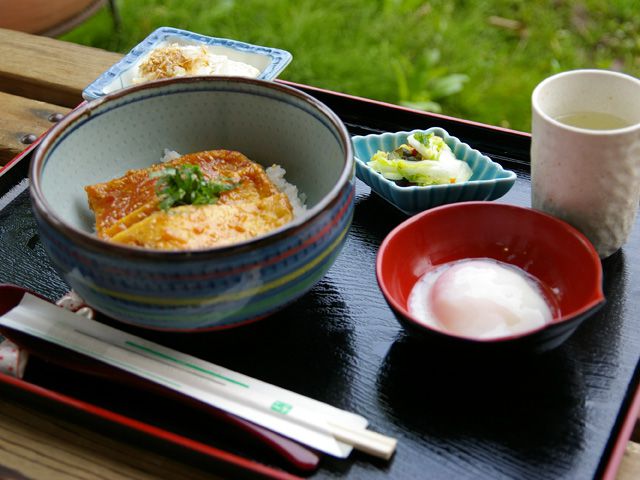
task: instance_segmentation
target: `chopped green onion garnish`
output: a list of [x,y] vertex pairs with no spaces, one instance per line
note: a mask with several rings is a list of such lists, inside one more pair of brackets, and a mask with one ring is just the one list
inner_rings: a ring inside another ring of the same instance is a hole
[[236,183],[220,183],[207,180],[198,165],[181,165],[177,167],[169,167],[150,174],[150,178],[157,178],[156,185],[156,192],[160,199],[159,208],[165,211],[174,206],[187,205],[204,205],[216,203],[220,194],[236,187]]

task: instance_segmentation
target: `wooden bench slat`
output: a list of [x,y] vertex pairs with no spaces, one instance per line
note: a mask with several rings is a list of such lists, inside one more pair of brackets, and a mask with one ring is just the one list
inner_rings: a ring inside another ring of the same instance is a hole
[[637,480],[640,476],[640,444],[632,442],[628,442],[620,467],[617,474],[617,480]]
[[[82,90],[113,64],[122,58],[121,54],[15,31],[0,29],[0,91],[67,107],[74,107],[82,101]],[[16,51],[23,52],[18,57]]]
[[0,165],[4,165],[28,146],[20,141],[24,136],[32,134],[37,137],[54,125],[48,118],[54,114],[65,114],[69,112],[69,108],[64,107],[5,93],[0,92],[0,104],[3,110],[2,116],[3,120],[0,124]]
[[[152,480],[160,478],[172,478],[190,480],[219,480],[218,476],[146,448],[141,448],[93,431],[76,423],[70,422],[42,409],[36,410],[11,400],[0,398],[0,464],[6,470],[18,472],[28,479],[39,480],[61,479],[92,480],[96,479],[133,480]],[[4,476],[0,470],[1,478],[19,478],[11,475]]]

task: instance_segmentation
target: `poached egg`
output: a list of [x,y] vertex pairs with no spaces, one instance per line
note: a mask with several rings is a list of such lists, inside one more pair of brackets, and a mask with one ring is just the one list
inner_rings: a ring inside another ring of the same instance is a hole
[[522,333],[539,328],[552,321],[555,305],[545,296],[537,279],[518,267],[492,259],[482,258],[461,260],[444,264],[426,273],[415,283],[408,300],[409,313],[420,321],[431,327],[459,336],[480,339],[490,339]]

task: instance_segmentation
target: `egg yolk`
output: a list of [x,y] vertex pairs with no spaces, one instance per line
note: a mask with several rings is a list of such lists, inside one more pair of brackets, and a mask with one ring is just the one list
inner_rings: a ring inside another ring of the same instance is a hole
[[415,285],[409,297],[409,311],[413,316],[427,324],[456,335],[474,338],[494,338],[516,334],[535,329],[549,323],[552,318],[552,308],[544,296],[536,280],[519,268],[490,259],[471,259],[446,264],[425,274]]

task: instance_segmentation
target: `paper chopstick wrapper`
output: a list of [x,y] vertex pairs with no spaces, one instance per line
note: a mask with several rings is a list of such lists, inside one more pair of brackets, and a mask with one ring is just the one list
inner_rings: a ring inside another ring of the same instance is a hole
[[367,429],[368,421],[363,417],[213,364],[162,346],[57,307],[32,295],[25,294],[20,304],[0,318],[1,325],[48,341],[91,357],[233,414],[336,457],[346,458],[354,448],[385,459],[389,459],[395,450],[397,441]]

